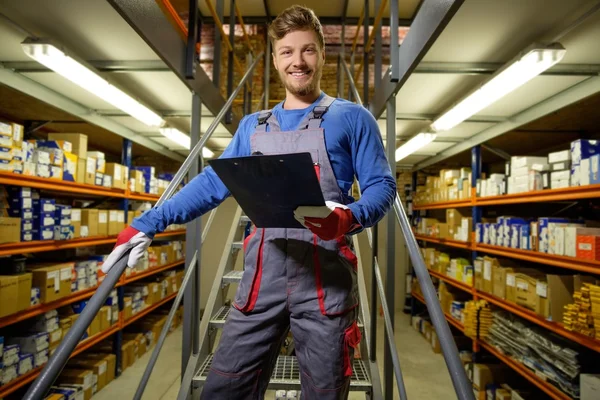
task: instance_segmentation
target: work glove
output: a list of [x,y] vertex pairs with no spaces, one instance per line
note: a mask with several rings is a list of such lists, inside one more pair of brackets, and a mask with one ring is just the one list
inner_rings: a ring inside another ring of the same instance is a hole
[[326,206],[300,206],[294,212],[295,219],[308,229],[319,237],[324,240],[334,240],[344,235],[350,231],[355,222],[352,212],[347,206],[331,201],[326,201]]
[[127,264],[130,268],[134,267],[143,255],[145,250],[148,248],[152,241],[147,235],[132,227],[130,226],[121,231],[117,237],[117,241],[113,250],[104,262],[101,269],[106,274],[113,266],[127,251],[131,249],[128,258]]

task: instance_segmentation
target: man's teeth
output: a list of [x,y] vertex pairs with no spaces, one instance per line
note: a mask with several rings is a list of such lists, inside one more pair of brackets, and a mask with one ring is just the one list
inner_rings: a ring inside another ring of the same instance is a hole
[[290,73],[294,76],[302,76],[307,74],[307,72],[292,72],[294,73]]

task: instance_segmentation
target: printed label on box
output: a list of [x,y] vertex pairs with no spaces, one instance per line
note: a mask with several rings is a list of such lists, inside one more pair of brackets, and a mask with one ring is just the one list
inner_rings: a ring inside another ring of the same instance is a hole
[[593,250],[592,249],[592,244],[588,243],[579,243],[578,247],[579,247],[580,250],[589,251]]
[[60,280],[71,280],[72,273],[71,268],[64,268],[60,270]]
[[99,213],[99,223],[104,224],[102,223],[107,223],[107,213],[105,212],[101,212],[103,213]]
[[109,213],[109,221],[112,222],[117,222],[117,211],[115,210],[110,210]]
[[60,279],[59,272],[57,271],[52,271],[47,274],[48,279],[51,280],[53,279],[54,281],[54,288],[56,292],[59,292],[60,290]]
[[515,275],[511,274],[507,274],[506,278],[506,282],[507,286],[514,287],[516,286],[516,280]]
[[541,297],[546,298],[547,298],[547,284],[544,282],[537,282],[536,287],[536,294]]
[[529,286],[527,282],[518,282],[517,284],[517,288],[521,290],[527,291],[529,290]]
[[81,209],[72,209],[71,216],[72,223],[73,222],[80,222],[81,220]]
[[107,369],[107,363],[106,361],[99,365],[98,370],[99,374],[101,375],[105,373]]
[[483,273],[485,281],[486,280],[491,280],[492,269],[491,266],[491,262],[492,261],[486,260],[484,262],[484,273]]

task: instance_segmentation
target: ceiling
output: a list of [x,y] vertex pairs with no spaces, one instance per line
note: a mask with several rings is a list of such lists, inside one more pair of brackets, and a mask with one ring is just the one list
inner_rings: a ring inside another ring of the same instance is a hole
[[[596,50],[600,29],[600,13],[594,14],[576,26],[572,25],[599,0],[530,0],[526,1],[466,0],[397,94],[396,136],[395,147],[418,133],[427,130],[433,119],[485,81],[496,70],[533,42],[546,43],[555,38],[568,50],[562,62],[548,73],[534,79],[449,131],[440,133],[434,142],[399,163],[400,168],[423,168],[434,162],[456,163],[468,159],[468,149],[477,142],[490,141],[510,154],[539,150],[538,139],[551,146],[556,142],[568,142],[573,135],[590,135],[597,130],[596,108],[579,104],[598,104],[600,53]],[[22,52],[20,43],[30,34],[51,39],[63,45],[81,59],[97,64],[101,62],[144,63],[161,66],[150,71],[129,71],[117,73],[101,73],[104,77],[163,116],[168,124],[189,133],[191,106],[190,90],[175,74],[166,68],[152,50],[106,1],[82,2],[74,0],[57,0],[52,2],[0,0],[0,8],[20,29],[0,18],[0,63],[7,67],[20,63],[35,64]],[[145,125],[54,73],[34,68],[14,70],[0,67],[0,116],[22,120],[60,121],[44,126],[49,130],[77,130],[89,132],[90,140],[118,155],[122,137],[128,137],[136,143],[134,154],[155,154],[181,161],[187,152]],[[266,17],[267,8],[272,16],[296,2],[289,0],[246,0],[237,2],[242,15],[247,18]],[[313,8],[320,18],[342,17],[344,1],[307,1],[303,4]],[[231,134],[221,123],[207,147],[219,152],[230,142]],[[400,0],[400,19],[412,20],[421,7],[422,0]],[[359,18],[365,0],[348,0],[347,17]],[[204,108],[201,126],[202,132],[214,121],[214,117]],[[172,0],[173,7],[184,14],[189,4],[188,0]],[[205,0],[199,0],[199,9],[203,16],[211,16]],[[385,113],[378,122],[385,137],[386,119]],[[224,15],[229,15],[229,1],[224,1]],[[371,1],[370,17],[375,16],[375,4]],[[544,135],[546,131],[553,132],[549,142]]]

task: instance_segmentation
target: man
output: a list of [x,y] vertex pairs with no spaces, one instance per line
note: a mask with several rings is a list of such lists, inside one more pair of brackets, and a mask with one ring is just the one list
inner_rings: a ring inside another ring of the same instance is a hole
[[[396,190],[395,182],[388,165],[377,123],[367,110],[353,103],[329,97],[320,90],[320,81],[325,58],[322,26],[313,11],[304,7],[292,6],[284,11],[274,20],[269,29],[274,65],[286,90],[286,99],[272,110],[246,116],[222,157],[310,152],[313,158],[327,207],[299,207],[294,215],[307,229],[256,229],[245,241],[245,270],[202,393],[203,399],[263,399],[286,330],[290,327],[294,338],[302,385],[301,392],[304,399],[347,399],[352,367],[353,350],[359,343],[360,333],[356,324],[358,300],[356,276],[357,260],[352,250],[349,234],[356,233],[380,220],[392,205]],[[134,266],[155,233],[163,231],[169,224],[187,222],[202,215],[221,203],[230,193],[209,166],[170,200],[134,220],[131,226],[120,234],[115,249],[103,267],[106,272],[127,249],[132,249],[127,265]],[[356,202],[349,195],[355,175],[360,183],[363,196]]]

